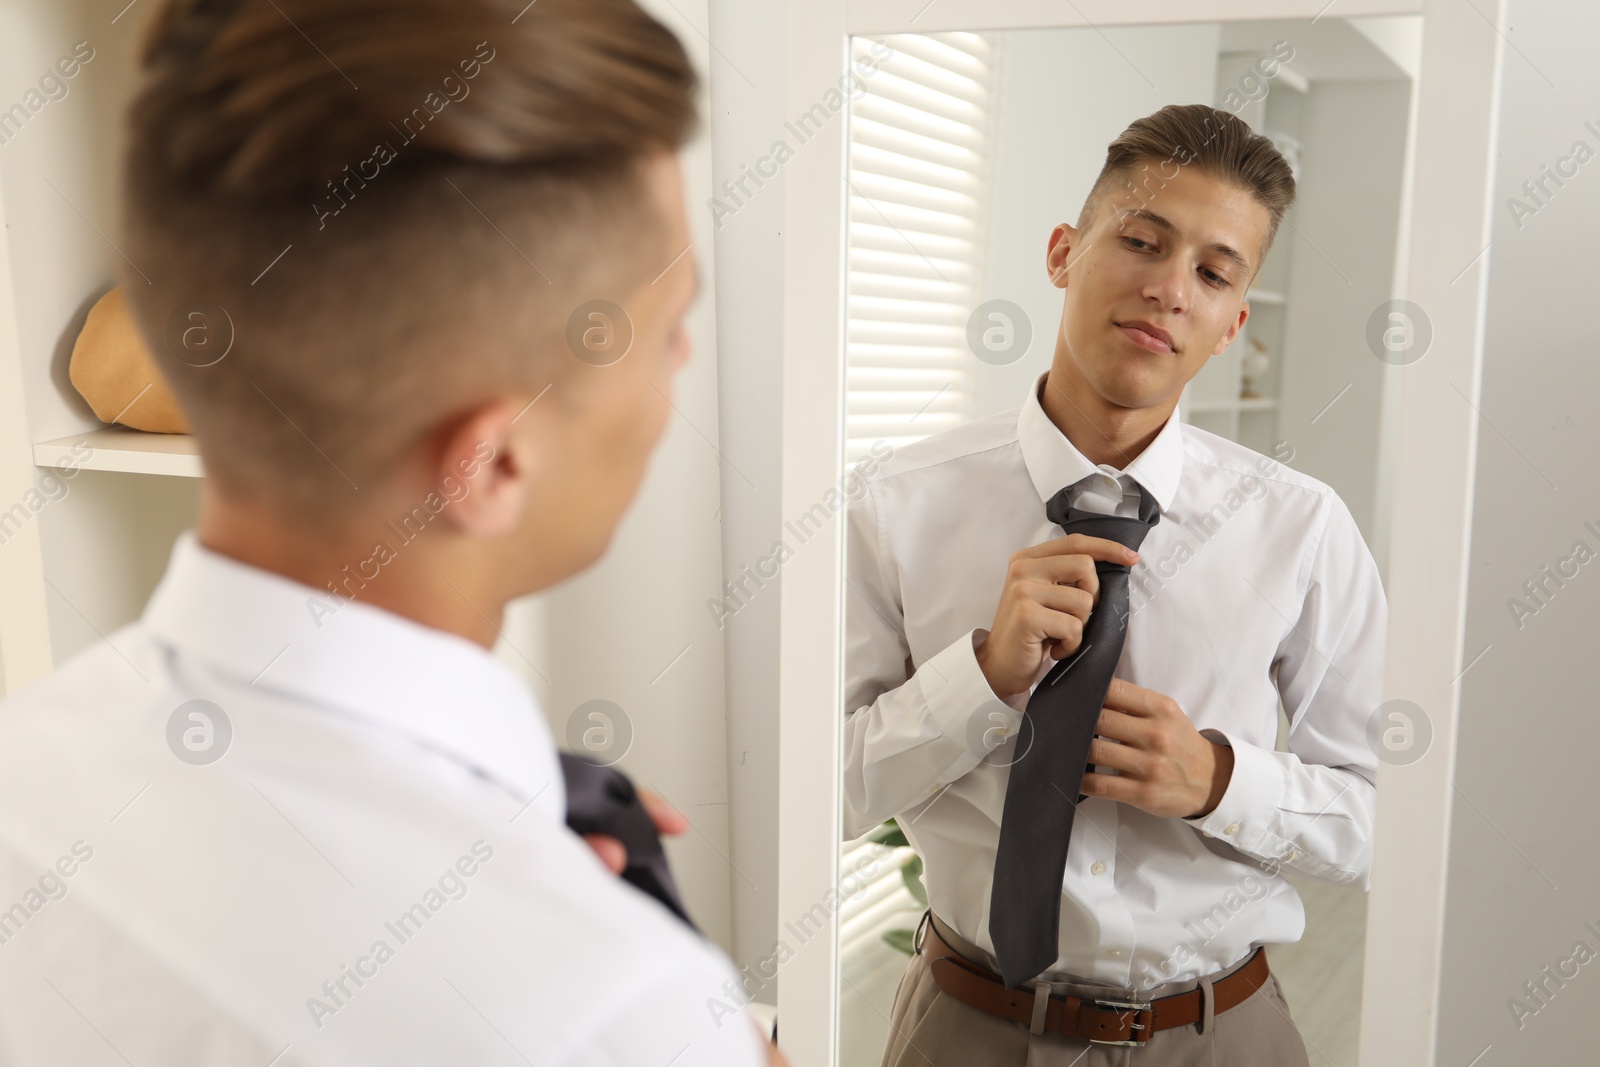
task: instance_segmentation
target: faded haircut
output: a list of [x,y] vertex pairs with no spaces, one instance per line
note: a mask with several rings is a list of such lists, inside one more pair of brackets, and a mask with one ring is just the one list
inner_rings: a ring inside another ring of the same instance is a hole
[[1256,266],[1265,261],[1282,218],[1295,198],[1296,183],[1290,166],[1268,137],[1255,132],[1237,115],[1206,105],[1169,105],[1148,116],[1136,120],[1108,146],[1105,162],[1085,201],[1077,225],[1082,230],[1092,223],[1107,194],[1114,188],[1154,191],[1176,174],[1176,168],[1192,166],[1199,171],[1247,190],[1268,211],[1269,224]]
[[125,251],[139,272],[123,271],[135,317],[199,440],[207,475],[225,495],[263,499],[309,517],[356,508],[356,488],[383,482],[400,458],[449,417],[510,390],[538,390],[578,370],[564,343],[568,314],[590,299],[623,300],[670,260],[663,218],[643,184],[643,161],[678,148],[695,132],[697,77],[678,39],[629,0],[188,0],[170,0],[153,18],[141,49],[142,82],[130,108],[123,174]]

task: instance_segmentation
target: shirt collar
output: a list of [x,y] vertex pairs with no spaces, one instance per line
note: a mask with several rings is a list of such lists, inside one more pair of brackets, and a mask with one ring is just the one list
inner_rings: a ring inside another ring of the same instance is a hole
[[[1042,502],[1048,502],[1057,492],[1097,472],[1100,468],[1081,453],[1049,418],[1040,403],[1040,392],[1049,372],[1045,371],[1035,378],[1018,416],[1018,438],[1026,467]],[[1151,443],[1120,472],[1136,480],[1153,496],[1163,513],[1169,509],[1177,491],[1184,460],[1184,451],[1181,433],[1182,424],[1175,409]]]
[[201,545],[194,529],[177,538],[167,570],[141,617],[157,638],[237,679],[240,684],[288,696],[310,708],[342,712],[403,735],[499,783],[522,802],[531,803],[559,825],[565,821],[565,788],[549,728],[523,681],[489,651],[467,639],[358,601],[346,601],[284,576],[234,560]]

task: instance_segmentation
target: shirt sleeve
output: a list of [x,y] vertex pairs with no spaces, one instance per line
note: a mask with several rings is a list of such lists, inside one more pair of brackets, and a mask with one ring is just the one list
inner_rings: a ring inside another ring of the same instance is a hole
[[1291,629],[1279,645],[1273,663],[1275,680],[1289,721],[1288,752],[1270,751],[1227,731],[1208,729],[1201,733],[1234,749],[1233,775],[1218,805],[1209,815],[1182,820],[1248,854],[1314,880],[1352,884],[1369,891],[1378,760],[1369,727],[1381,703],[1388,608],[1377,567],[1346,504],[1331,492],[1323,531],[1313,552],[1305,592]]
[[975,653],[989,634],[984,628],[969,629],[942,649],[912,648],[906,636],[901,593],[880,527],[876,484],[867,481],[865,491],[850,502],[847,512],[845,614],[844,836],[849,841],[924,800],[970,771],[1021,723],[1027,692],[1007,703],[997,698],[978,665]]

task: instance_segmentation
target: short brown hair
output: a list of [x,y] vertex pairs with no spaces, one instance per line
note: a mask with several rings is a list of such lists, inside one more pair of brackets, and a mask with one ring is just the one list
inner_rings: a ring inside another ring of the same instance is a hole
[[[1142,165],[1168,163],[1195,167],[1209,175],[1247,189],[1269,212],[1269,225],[1256,269],[1265,258],[1283,216],[1294,200],[1296,184],[1291,167],[1269,138],[1257,133],[1235,114],[1206,105],[1169,105],[1150,115],[1136,120],[1108,146],[1106,159],[1079,216],[1079,229],[1091,223],[1101,201],[1114,184],[1132,188],[1134,171]],[[1140,185],[1158,184],[1174,175],[1157,173],[1142,180]]]
[[[154,18],[142,51],[143,82],[129,112],[130,135],[123,176],[127,291],[143,331],[200,441],[208,476],[231,494],[269,498],[303,514],[327,513],[355,503],[352,487],[378,480],[437,422],[511,388],[537,389],[573,370],[562,345],[568,313],[588,299],[620,300],[673,256],[640,180],[645,157],[681,147],[695,131],[697,77],[678,39],[629,0],[244,0],[171,0]],[[208,365],[186,350],[191,325],[216,330],[209,353],[231,338],[226,356]]]

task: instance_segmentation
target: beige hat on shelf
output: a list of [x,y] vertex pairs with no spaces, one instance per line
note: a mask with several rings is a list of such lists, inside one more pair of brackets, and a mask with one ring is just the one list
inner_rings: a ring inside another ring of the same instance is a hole
[[144,431],[173,434],[188,433],[190,428],[170,389],[158,371],[154,358],[137,328],[123,296],[121,286],[110,290],[94,304],[76,341],[69,362],[69,379],[100,420]]

